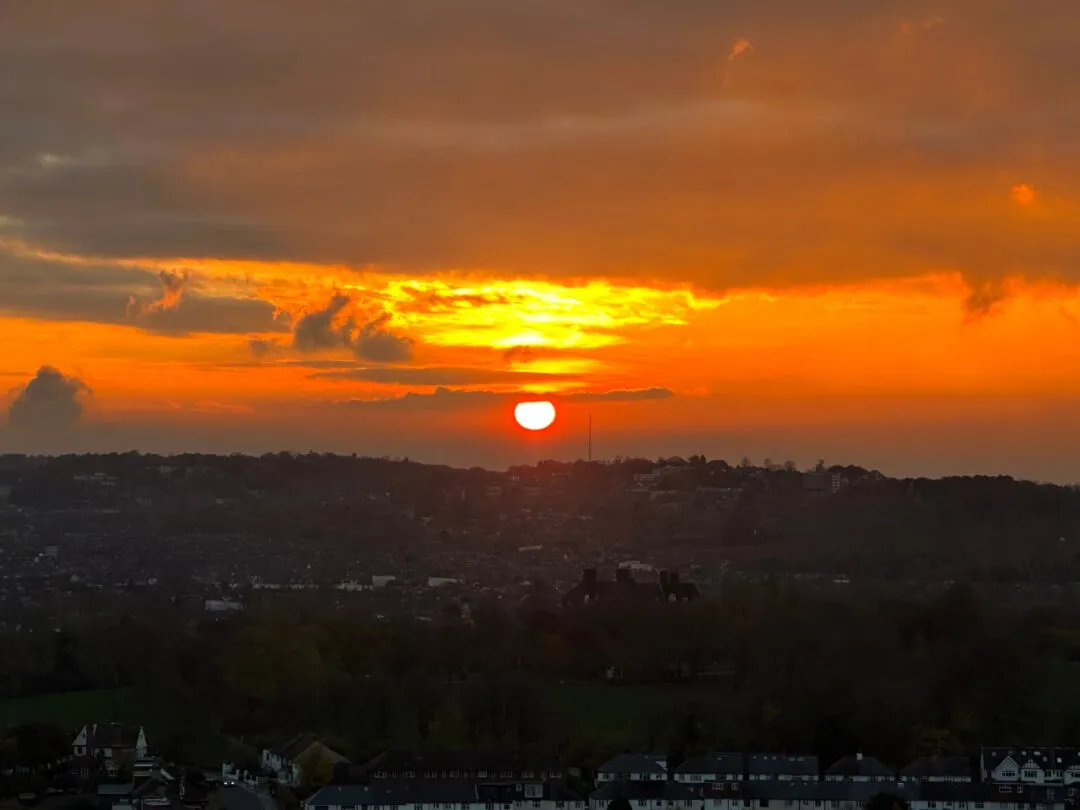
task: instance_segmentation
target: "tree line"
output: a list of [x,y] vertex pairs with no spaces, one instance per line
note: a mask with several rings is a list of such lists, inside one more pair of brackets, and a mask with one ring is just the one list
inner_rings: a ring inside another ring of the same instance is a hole
[[680,756],[710,750],[808,751],[828,761],[861,750],[899,766],[919,754],[974,752],[980,744],[1080,745],[1080,692],[1074,688],[1080,659],[1080,613],[1064,607],[1017,610],[984,603],[964,584],[924,602],[889,599],[865,592],[843,599],[773,582],[729,588],[722,599],[689,604],[594,605],[578,609],[476,607],[467,618],[432,622],[345,615],[308,604],[298,608],[262,607],[234,619],[189,625],[167,614],[130,616],[118,627],[79,626],[56,633],[13,633],[0,637],[0,689],[6,698],[59,689],[128,688],[159,752],[191,762],[207,739],[217,736],[261,746],[300,732],[317,732],[355,762],[385,747],[545,748],[585,767],[621,750],[666,750]]

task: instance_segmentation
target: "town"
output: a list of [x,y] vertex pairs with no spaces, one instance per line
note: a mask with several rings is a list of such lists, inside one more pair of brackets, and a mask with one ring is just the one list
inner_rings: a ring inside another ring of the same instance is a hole
[[905,807],[911,810],[1014,810],[1021,807],[1062,810],[1080,805],[1080,750],[1055,748],[981,748],[976,757],[937,754],[919,757],[898,770],[861,751],[845,756],[822,769],[816,754],[706,753],[676,761],[664,754],[620,753],[589,772],[557,757],[508,752],[460,751],[430,752],[383,751],[363,764],[354,764],[312,735],[299,735],[272,749],[263,749],[257,768],[245,773],[225,762],[220,773],[185,770],[154,757],[144,729],[103,722],[81,727],[67,754],[54,763],[53,785],[41,795],[24,791],[17,796],[22,806],[73,807],[72,796],[82,796],[83,806],[114,810],[167,807],[173,810],[256,807],[319,810],[375,810],[382,807],[415,810],[583,810],[686,808],[697,810],[740,810],[747,807],[822,808],[845,810]]

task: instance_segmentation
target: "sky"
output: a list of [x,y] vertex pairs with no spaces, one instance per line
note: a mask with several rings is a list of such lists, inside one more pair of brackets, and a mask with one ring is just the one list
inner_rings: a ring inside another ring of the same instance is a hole
[[[1080,3],[1046,0],[402,0],[184,0],[0,0],[0,408],[0,451],[339,451],[471,466],[584,456],[590,416],[596,457],[682,455],[863,464],[893,475],[1004,474],[1068,483],[1080,478],[1080,138]],[[512,424],[513,404],[533,396],[552,399],[560,415],[551,430],[529,435]]]

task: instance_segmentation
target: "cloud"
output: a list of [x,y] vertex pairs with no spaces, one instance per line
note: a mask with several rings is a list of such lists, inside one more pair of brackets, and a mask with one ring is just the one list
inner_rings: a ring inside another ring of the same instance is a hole
[[962,305],[967,321],[976,320],[999,311],[1004,302],[1012,295],[1013,285],[1009,279],[986,279],[971,286],[968,294],[964,299]]
[[306,313],[297,320],[293,335],[293,346],[301,352],[311,352],[344,348],[349,348],[360,358],[374,362],[395,363],[407,362],[412,357],[414,342],[411,338],[396,335],[386,330],[386,326],[393,314],[383,311],[357,328],[355,314],[349,314],[349,309],[355,309],[353,299],[348,295],[336,293],[324,307]]
[[393,363],[407,362],[412,358],[414,342],[411,338],[395,335],[384,329],[391,317],[390,313],[384,312],[360,328],[352,344],[353,349],[358,357],[374,362]]
[[732,46],[728,55],[728,61],[732,62],[741,55],[753,50],[753,46],[749,40],[745,38],[739,38]]
[[352,301],[347,295],[335,294],[323,308],[310,311],[304,314],[297,320],[293,333],[293,344],[296,349],[303,352],[311,352],[338,348],[350,345],[352,324],[341,317],[344,311]]
[[[103,30],[89,8],[36,0],[6,14],[0,36],[0,75],[21,77],[0,87],[6,125],[0,144],[0,206],[5,224],[29,239],[82,255],[236,258],[374,266],[410,277],[459,268],[514,276],[613,276],[685,281],[715,289],[852,281],[956,269],[973,278],[1023,273],[1078,280],[1076,220],[1063,216],[1036,223],[1011,223],[1008,206],[987,204],[998,166],[1024,172],[1033,188],[1056,187],[1063,199],[1080,199],[1080,116],[1071,77],[1080,73],[1076,3],[1049,3],[1035,18],[1016,0],[961,0],[940,5],[964,25],[941,26],[939,17],[913,17],[909,1],[691,0],[675,3],[611,0],[476,0],[337,5],[299,20],[286,0],[195,1],[177,6],[110,0],[119,24]],[[746,70],[736,88],[718,94],[715,62],[742,67],[749,43],[770,57],[768,71]],[[401,357],[403,346],[381,337],[365,352]],[[895,37],[898,19],[917,33],[930,28],[943,36]]]
[[53,367],[43,365],[29,382],[20,389],[9,407],[8,415],[10,427],[18,431],[26,431],[30,433],[43,433],[68,430],[78,422],[83,412],[82,398],[91,393],[89,387],[80,379],[65,375]]
[[248,341],[249,350],[257,358],[262,358],[273,353],[281,348],[281,344],[275,341],[261,338],[253,338]]
[[502,384],[522,384],[542,382],[556,382],[580,378],[566,375],[493,369],[460,367],[391,367],[380,367],[324,371],[311,375],[317,378],[360,381],[396,385],[447,386],[464,386]]
[[1014,201],[1020,205],[1029,205],[1035,201],[1037,197],[1037,193],[1031,186],[1022,183],[1013,186],[1011,190],[1011,195]]
[[156,299],[148,301],[132,294],[128,304],[128,311],[129,315],[136,318],[143,315],[177,309],[185,293],[191,283],[191,273],[186,270],[181,271],[163,270],[158,274],[162,287],[161,295]]
[[25,246],[0,239],[0,314],[17,316],[135,326],[148,331],[177,334],[196,332],[218,333],[283,331],[288,328],[287,322],[275,316],[275,308],[268,302],[255,298],[194,294],[183,274],[167,273],[163,275],[141,267],[119,264],[110,260],[39,254]]
[[624,389],[601,392],[587,392],[564,395],[561,399],[574,402],[626,402],[665,399],[674,396],[674,392],[666,388],[655,387],[644,389]]
[[525,393],[509,393],[486,390],[463,390],[440,386],[430,393],[409,392],[399,397],[375,399],[355,399],[342,403],[348,407],[387,410],[415,411],[473,407],[505,401],[519,400],[525,397],[549,399],[554,402],[603,403],[629,402],[664,399],[674,396],[673,392],[665,388],[633,389],[577,393],[564,395]]

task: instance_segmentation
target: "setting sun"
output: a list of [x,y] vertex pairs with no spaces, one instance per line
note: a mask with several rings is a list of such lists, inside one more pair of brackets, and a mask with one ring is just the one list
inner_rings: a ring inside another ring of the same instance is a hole
[[520,426],[528,430],[537,431],[548,428],[553,422],[556,416],[555,406],[549,401],[530,401],[518,403],[515,407],[514,414],[515,419]]

